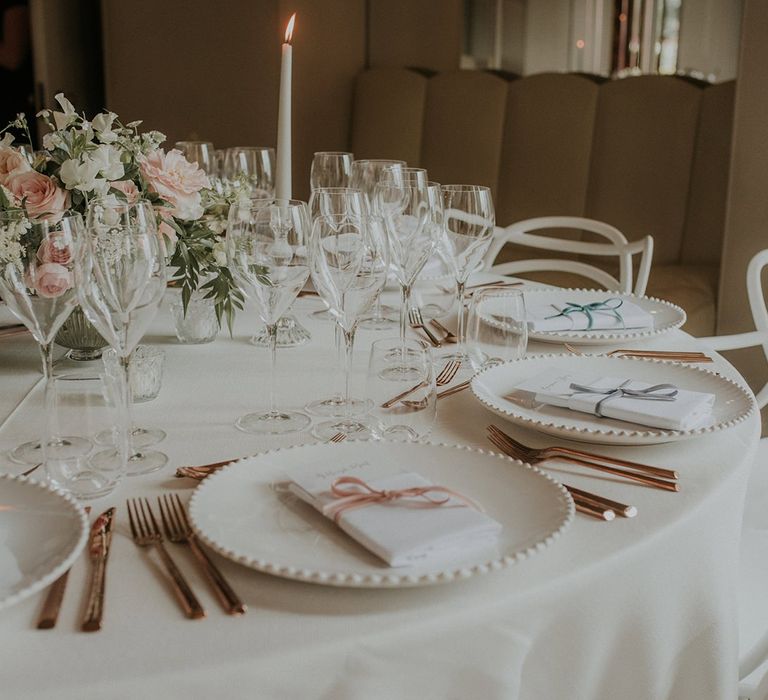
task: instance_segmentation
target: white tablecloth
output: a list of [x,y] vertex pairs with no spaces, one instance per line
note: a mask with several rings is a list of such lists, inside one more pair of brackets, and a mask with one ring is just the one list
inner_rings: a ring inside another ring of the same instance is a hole
[[[38,595],[0,614],[0,696],[4,698],[211,698],[432,698],[636,700],[719,700],[735,696],[737,651],[734,584],[744,489],[759,434],[758,415],[730,430],[697,440],[651,447],[611,449],[612,454],[675,468],[681,472],[681,493],[672,494],[568,469],[568,482],[636,504],[639,516],[603,523],[580,516],[552,547],[510,569],[450,585],[401,590],[361,590],[324,587],[283,580],[254,572],[217,557],[225,574],[250,608],[243,618],[224,615],[185,549],[169,545],[209,613],[204,621],[183,619],[152,553],[136,549],[129,537],[124,498],[178,491],[185,497],[196,484],[172,477],[176,467],[249,454],[271,447],[314,440],[307,434],[276,439],[253,438],[234,429],[233,420],[266,400],[267,352],[246,342],[257,323],[252,313],[238,319],[233,340],[224,331],[213,345],[183,346],[176,343],[166,303],[148,341],[166,348],[167,364],[163,389],[157,400],[136,407],[136,422],[165,428],[169,464],[157,474],[125,480],[113,494],[93,503],[95,511],[118,505],[117,527],[108,573],[105,629],[94,635],[78,631],[88,565],[82,558],[74,566],[58,627],[50,632],[33,629],[42,598]],[[39,356],[32,340],[24,336],[0,340],[0,451],[36,436],[34,412],[41,403]],[[301,299],[295,310],[314,336],[310,345],[278,351],[282,403],[297,406],[333,392],[333,326],[308,319],[318,301]],[[499,421],[464,392],[441,401],[433,440],[487,447],[485,425]],[[383,334],[358,332],[356,391],[362,391],[369,342]],[[678,350],[697,346],[685,333],[675,332],[648,345]],[[550,439],[509,426],[510,432],[536,445]],[[731,376],[738,375],[721,359],[715,369]],[[4,459],[0,469],[13,473],[23,471]]]

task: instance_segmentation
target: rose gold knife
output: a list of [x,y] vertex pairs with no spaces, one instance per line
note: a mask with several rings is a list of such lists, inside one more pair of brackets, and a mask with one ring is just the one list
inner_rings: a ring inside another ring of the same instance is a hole
[[116,509],[111,507],[97,518],[92,525],[88,546],[89,557],[92,563],[92,572],[86,608],[81,629],[85,631],[97,631],[101,629],[104,605],[106,567],[112,538],[112,522]]
[[[50,587],[44,601],[37,623],[37,629],[51,629],[55,627],[57,621],[68,579],[70,569],[67,569],[60,577],[53,582]],[[91,509],[90,506],[86,506],[85,511],[89,514]]]

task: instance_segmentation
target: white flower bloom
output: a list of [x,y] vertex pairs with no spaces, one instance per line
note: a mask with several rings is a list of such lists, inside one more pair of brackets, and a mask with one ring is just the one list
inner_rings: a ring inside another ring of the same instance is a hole
[[227,264],[227,259],[226,248],[224,239],[221,239],[214,244],[212,251],[212,255],[215,262],[219,267],[225,267]]
[[44,149],[48,151],[52,151],[62,146],[63,142],[60,135],[56,132],[49,132],[43,135],[43,143]]
[[58,175],[68,190],[77,189],[83,192],[92,192],[97,186],[97,177],[99,173],[99,164],[88,158],[82,161],[75,159],[69,159],[63,162]]
[[92,125],[102,143],[108,144],[113,143],[117,140],[118,136],[112,129],[114,120],[117,116],[115,113],[110,112],[98,114],[93,120]]
[[77,114],[73,105],[62,93],[58,93],[55,97],[56,100],[62,108],[63,112],[54,111],[53,116],[56,127],[59,130],[63,129],[77,119]]
[[108,180],[120,180],[124,174],[124,166],[120,159],[121,153],[116,147],[106,144],[101,144],[96,149],[89,151],[86,157],[98,166],[98,171]]
[[12,145],[14,138],[12,134],[7,131],[3,136],[2,140],[0,140],[0,148],[10,147]]

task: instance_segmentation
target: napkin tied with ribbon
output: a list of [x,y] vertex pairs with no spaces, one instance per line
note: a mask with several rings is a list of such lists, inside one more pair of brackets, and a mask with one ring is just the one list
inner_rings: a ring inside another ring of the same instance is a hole
[[534,332],[553,332],[583,330],[616,330],[653,328],[654,320],[652,315],[633,302],[616,297],[607,297],[602,300],[580,303],[575,301],[553,302],[544,293],[539,293],[525,295],[526,311],[529,329]]

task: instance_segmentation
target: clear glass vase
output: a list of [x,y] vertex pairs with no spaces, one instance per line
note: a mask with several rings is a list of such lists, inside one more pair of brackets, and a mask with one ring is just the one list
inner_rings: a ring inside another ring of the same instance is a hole
[[78,305],[72,312],[56,335],[54,341],[58,345],[70,349],[67,355],[69,359],[77,361],[87,361],[99,359],[107,343],[87,319]]

